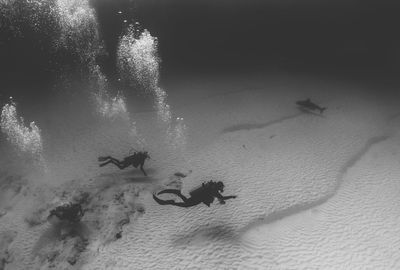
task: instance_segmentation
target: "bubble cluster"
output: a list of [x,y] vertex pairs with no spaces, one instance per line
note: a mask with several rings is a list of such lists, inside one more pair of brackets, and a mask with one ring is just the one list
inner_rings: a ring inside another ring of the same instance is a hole
[[53,56],[51,63],[58,68],[62,68],[65,55],[68,55],[68,61],[77,63],[76,68],[80,68],[83,70],[94,63],[97,55],[105,49],[99,35],[98,25],[94,10],[90,5],[88,0],[0,0],[0,25],[1,31],[7,39],[22,38],[27,37],[29,42],[33,42],[33,46],[40,48]]
[[167,93],[161,88],[160,87],[156,87],[154,91],[155,97],[155,102],[157,111],[160,118],[163,122],[170,124],[172,115],[171,114],[170,106],[168,105],[166,101],[167,97]]
[[[96,62],[99,57],[106,55],[104,45],[99,33],[99,26],[94,9],[90,5],[89,0],[0,0],[0,27],[6,27],[8,32],[13,34],[8,37],[22,36],[26,33],[46,42],[46,46],[38,46],[50,52],[49,63],[57,74],[60,82],[65,84],[67,91],[72,91],[69,87],[71,81],[78,72],[83,79],[83,84],[90,84],[84,89],[89,89],[92,105],[97,114],[106,119],[114,120],[118,119],[123,121],[129,128],[129,136],[143,146],[145,142],[139,135],[135,121],[130,117],[127,106],[126,99],[122,92],[115,95],[107,79]],[[129,25],[124,35],[120,36],[117,52],[117,68],[121,79],[136,89],[152,96],[160,124],[166,133],[163,138],[174,148],[184,145],[186,127],[181,119],[173,120],[171,108],[167,101],[167,92],[159,86],[160,70],[160,59],[158,55],[158,40],[147,31],[141,29],[139,23]],[[13,144],[22,152],[29,152],[35,155],[42,156],[43,147],[39,128],[32,122],[29,126],[25,126],[22,118],[17,115],[16,104],[12,102],[4,106],[1,117],[1,129]],[[35,41],[40,45],[41,41]]]
[[137,29],[132,25],[127,29],[127,34],[122,36],[120,39],[117,53],[118,63],[118,68],[123,79],[133,84],[138,84],[146,90],[151,91],[157,87],[159,78],[159,63],[160,61],[157,55],[157,39],[154,37],[145,29],[140,35]]
[[144,148],[145,148],[146,144],[146,140],[141,136],[137,129],[137,126],[135,121],[132,121],[130,124],[130,128],[129,135],[136,143],[139,147]]
[[41,132],[38,126],[32,121],[27,128],[24,124],[24,120],[22,117],[18,117],[16,105],[12,100],[2,108],[0,126],[1,130],[7,137],[8,141],[18,148],[17,149],[23,153],[30,153],[34,157],[42,159],[43,147],[42,143]]
[[186,126],[182,118],[177,117],[176,121],[172,121],[172,114],[170,106],[167,102],[167,92],[159,86],[160,68],[160,60],[157,53],[158,49],[158,43],[156,38],[152,36],[147,30],[140,31],[138,25],[135,26],[131,25],[125,35],[120,38],[118,50],[117,54],[118,58],[118,69],[122,79],[133,87],[141,89],[146,93],[153,95],[154,99],[154,107],[157,112],[158,117],[165,126],[166,132],[165,140],[169,147],[174,151],[183,151],[186,144]]
[[57,46],[60,47],[72,49],[76,52],[80,59],[80,61],[89,65],[94,63],[96,56],[102,49],[102,44],[99,37],[98,28],[98,24],[96,18],[94,9],[89,5],[89,1],[85,0],[56,0],[56,9],[60,27],[60,35]]
[[91,67],[90,74],[91,72],[91,89],[98,89],[93,92],[93,98],[95,105],[97,113],[106,118],[113,120],[117,118],[129,120],[129,117],[125,100],[125,98],[120,92],[116,96],[112,97],[107,90],[107,80],[105,75],[100,71],[100,67],[97,65]]
[[0,26],[3,33],[6,33],[14,37],[23,36],[25,31],[33,31],[33,32],[50,38],[58,30],[57,11],[54,1],[34,0],[0,0]]
[[94,94],[96,102],[97,107],[97,111],[104,117],[112,119],[120,118],[124,119],[127,118],[127,111],[125,99],[120,93],[116,96],[114,97],[110,97],[108,93],[104,91],[98,91],[100,92]]
[[157,53],[158,49],[158,45],[157,38],[153,37],[147,30],[141,32],[132,25],[128,29],[126,34],[120,38],[118,50],[117,54],[118,58],[118,68],[122,78],[132,85],[140,87],[146,92],[151,93],[155,98],[154,106],[158,113],[159,118],[165,123],[170,124],[172,116],[170,107],[167,103],[167,94],[163,89],[159,87],[159,76],[160,60]]
[[105,75],[101,71],[99,65],[91,66],[90,74],[91,73],[91,89],[97,89],[93,94],[93,98],[95,105],[96,111],[101,117],[112,120],[120,119],[124,121],[129,127],[129,135],[131,139],[141,146],[145,146],[145,141],[140,135],[136,127],[136,122],[132,120],[127,109],[126,103],[126,99],[120,91],[116,96],[112,97],[108,90],[108,81]]
[[170,144],[174,149],[175,150],[179,150],[183,153],[187,142],[187,126],[186,126],[183,118],[179,117],[177,117],[174,125],[171,125],[169,129],[168,130],[168,136],[170,143]]

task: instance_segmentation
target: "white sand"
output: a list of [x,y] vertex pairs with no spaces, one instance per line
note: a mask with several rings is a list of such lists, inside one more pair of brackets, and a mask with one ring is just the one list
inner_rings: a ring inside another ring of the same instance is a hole
[[[4,269],[48,269],[49,265],[38,259],[32,265],[39,243],[46,246],[43,236],[52,226],[45,221],[47,211],[64,200],[70,199],[80,191],[91,191],[95,199],[88,205],[96,210],[83,218],[92,233],[89,244],[76,265],[60,264],[54,269],[323,269],[400,269],[400,257],[397,252],[400,244],[399,196],[400,192],[399,139],[396,129],[399,120],[395,117],[397,100],[391,96],[380,99],[352,86],[298,81],[265,83],[249,88],[237,89],[228,84],[214,93],[209,85],[195,101],[171,94],[170,99],[176,117],[183,117],[187,128],[187,145],[182,157],[172,152],[163,139],[164,131],[156,126],[155,112],[143,112],[132,115],[148,145],[150,153],[155,160],[146,165],[150,177],[145,178],[137,171],[121,172],[112,167],[97,168],[96,157],[107,152],[122,158],[130,142],[125,125],[105,123],[76,133],[61,144],[52,141],[52,150],[47,155],[52,175],[41,179],[28,175],[22,176],[28,182],[20,193],[13,194],[15,203],[0,220],[0,234],[12,228],[18,233],[7,248],[14,258]],[[193,170],[182,182],[183,194],[209,179],[223,181],[226,187],[223,195],[239,195],[224,205],[214,204],[209,208],[203,204],[189,209],[157,205],[150,193],[161,188],[175,171],[187,172]],[[309,97],[328,108],[324,116],[299,113],[294,104],[296,100]],[[46,210],[40,214],[43,224],[29,228],[24,219],[40,207]],[[122,237],[115,241],[103,241],[115,230],[127,214],[130,222],[122,226]],[[115,202],[114,195],[123,192],[126,200],[122,203]],[[55,179],[52,185],[43,185],[51,178]],[[138,206],[145,208],[144,214],[139,212]],[[191,89],[184,89],[187,97]],[[99,221],[98,230],[93,224]],[[62,253],[57,260],[64,258]]]

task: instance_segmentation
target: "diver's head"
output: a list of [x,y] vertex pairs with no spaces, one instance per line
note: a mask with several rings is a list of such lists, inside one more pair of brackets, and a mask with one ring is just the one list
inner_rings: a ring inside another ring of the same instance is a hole
[[224,186],[223,182],[219,181],[216,183],[216,187],[218,191],[223,192],[224,190]]
[[143,154],[144,155],[146,159],[150,159],[150,157],[147,151],[144,151]]

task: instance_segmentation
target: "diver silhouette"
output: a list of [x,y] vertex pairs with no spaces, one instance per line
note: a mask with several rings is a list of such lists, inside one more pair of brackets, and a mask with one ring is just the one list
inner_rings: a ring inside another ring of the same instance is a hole
[[51,210],[48,219],[52,218],[54,216],[58,218],[59,220],[64,221],[71,223],[78,223],[81,219],[83,217],[84,213],[80,204],[76,203],[69,203],[56,207],[55,209]]
[[147,151],[141,152],[136,152],[135,150],[134,154],[124,158],[122,161],[119,160],[110,156],[99,157],[98,160],[100,162],[105,162],[98,165],[102,167],[110,163],[111,163],[117,166],[121,170],[126,168],[130,166],[131,165],[136,168],[140,165],[140,169],[146,177],[147,175],[143,167],[146,159],[150,159],[150,157]]
[[197,205],[203,203],[210,207],[210,205],[214,200],[214,198],[217,198],[221,204],[225,204],[225,200],[235,198],[238,196],[224,196],[219,192],[223,192],[224,184],[220,181],[216,182],[210,181],[202,184],[202,186],[194,190],[189,193],[191,197],[187,198],[183,195],[182,195],[180,190],[172,189],[168,189],[158,192],[157,196],[158,195],[168,193],[174,194],[180,197],[184,202],[176,202],[173,200],[162,200],[157,197],[153,194],[154,200],[161,205],[172,205],[182,207],[189,207]]

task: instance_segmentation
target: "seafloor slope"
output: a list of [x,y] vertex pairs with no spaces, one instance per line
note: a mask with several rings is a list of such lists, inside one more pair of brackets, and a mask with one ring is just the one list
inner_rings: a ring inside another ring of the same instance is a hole
[[[46,180],[37,181],[30,174],[13,175],[2,171],[2,191],[9,200],[1,202],[0,235],[12,234],[2,239],[0,254],[5,269],[273,269],[396,269],[400,267],[399,256],[396,252],[400,246],[399,217],[399,153],[396,111],[397,100],[392,96],[378,98],[368,91],[352,86],[294,82],[284,84],[272,83],[231,92],[228,84],[216,94],[212,89],[202,89],[203,97],[193,100],[172,94],[170,99],[176,114],[185,117],[186,134],[175,154],[154,130],[154,112],[137,112],[132,116],[156,159],[147,165],[149,177],[145,178],[136,170],[121,172],[111,168],[97,169],[96,156],[119,142],[113,136],[124,131],[114,124],[112,132],[104,125],[95,130],[84,130],[60,148],[65,160],[57,160],[58,154],[53,154],[50,164],[56,184],[46,185]],[[225,194],[239,196],[223,205],[214,203],[210,208],[200,205],[189,209],[157,205],[152,198],[152,193],[168,186],[182,189],[184,194],[204,181],[212,179],[225,182]],[[81,202],[87,211],[77,234],[72,237],[65,236],[62,228],[49,224],[46,220],[49,209],[66,201]],[[311,97],[328,108],[324,116],[301,112],[294,105],[296,99]],[[123,145],[115,153],[123,154]],[[66,151],[72,143],[74,150]],[[185,89],[187,97],[191,89]]]

